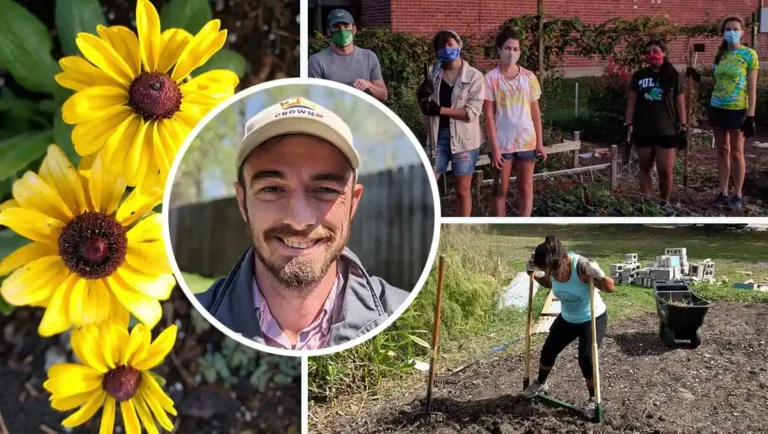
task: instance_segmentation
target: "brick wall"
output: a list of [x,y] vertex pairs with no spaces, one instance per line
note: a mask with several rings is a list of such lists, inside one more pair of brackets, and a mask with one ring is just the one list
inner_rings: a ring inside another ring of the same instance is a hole
[[[463,35],[470,35],[474,44],[482,44],[487,36],[494,33],[500,24],[510,17],[536,13],[536,0],[466,0],[459,2],[443,0],[362,0],[363,26],[374,27],[380,26],[390,28],[394,31],[405,32],[429,37],[439,30],[449,28]],[[561,17],[577,17],[588,23],[598,23],[614,17],[629,19],[647,16],[665,18],[677,23],[689,25],[716,21],[729,14],[739,14],[746,18],[759,8],[759,0],[545,0],[545,13]],[[691,43],[706,43],[706,53],[699,53],[698,64],[711,63],[717,50],[720,39],[693,39]],[[670,57],[673,63],[684,64],[688,48],[685,41],[679,40],[670,44]],[[566,68],[592,68],[600,66],[600,62],[586,58],[566,56]],[[768,67],[768,34],[758,34],[757,44],[759,57],[764,65]],[[488,63],[480,59],[478,67],[487,67]],[[744,42],[751,42],[750,34],[744,36]]]

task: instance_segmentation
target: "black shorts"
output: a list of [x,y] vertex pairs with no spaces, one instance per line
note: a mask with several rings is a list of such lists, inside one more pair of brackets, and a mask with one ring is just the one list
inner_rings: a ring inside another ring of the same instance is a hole
[[657,147],[665,149],[676,149],[678,142],[678,138],[675,134],[670,136],[634,136],[633,139],[636,147],[640,148]]
[[723,109],[716,107],[710,107],[709,112],[709,123],[712,128],[727,130],[739,130],[742,128],[746,115],[746,109],[738,110]]

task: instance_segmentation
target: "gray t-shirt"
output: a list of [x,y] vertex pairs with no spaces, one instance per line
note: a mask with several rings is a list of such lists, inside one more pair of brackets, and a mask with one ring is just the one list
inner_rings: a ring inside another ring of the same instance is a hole
[[357,79],[362,79],[370,81],[381,80],[382,76],[379,61],[376,55],[371,51],[363,48],[355,47],[352,53],[348,55],[341,55],[336,53],[329,47],[313,55],[309,59],[308,72],[310,78],[321,78],[346,84],[352,86]]

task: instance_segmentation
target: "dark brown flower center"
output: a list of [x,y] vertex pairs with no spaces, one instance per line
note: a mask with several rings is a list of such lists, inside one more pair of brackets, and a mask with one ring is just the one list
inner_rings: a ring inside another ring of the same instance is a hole
[[159,120],[165,118],[171,118],[180,108],[182,97],[181,91],[174,81],[168,75],[158,72],[145,72],[135,79],[130,88],[129,93],[129,105],[135,112],[143,117],[145,121]]
[[119,402],[125,401],[133,397],[137,391],[141,382],[140,372],[137,370],[128,366],[119,366],[105,374],[102,382],[102,386],[105,391]]
[[59,254],[69,269],[80,276],[87,279],[99,279],[112,275],[124,261],[127,247],[127,238],[125,230],[114,218],[100,213],[86,212],[76,217],[63,228],[58,240]]

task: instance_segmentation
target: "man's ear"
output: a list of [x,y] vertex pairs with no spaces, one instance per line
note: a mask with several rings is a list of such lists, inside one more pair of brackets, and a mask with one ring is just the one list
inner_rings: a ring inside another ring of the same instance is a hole
[[248,220],[247,213],[247,209],[245,197],[245,191],[243,186],[239,182],[235,182],[234,185],[236,193],[238,203],[238,207],[242,217],[246,223]]
[[354,184],[352,190],[353,195],[352,196],[352,210],[351,217],[354,218],[360,200],[362,196],[363,190],[363,184]]
[[353,34],[354,36],[357,32],[357,28],[356,25],[353,25],[352,28]]

